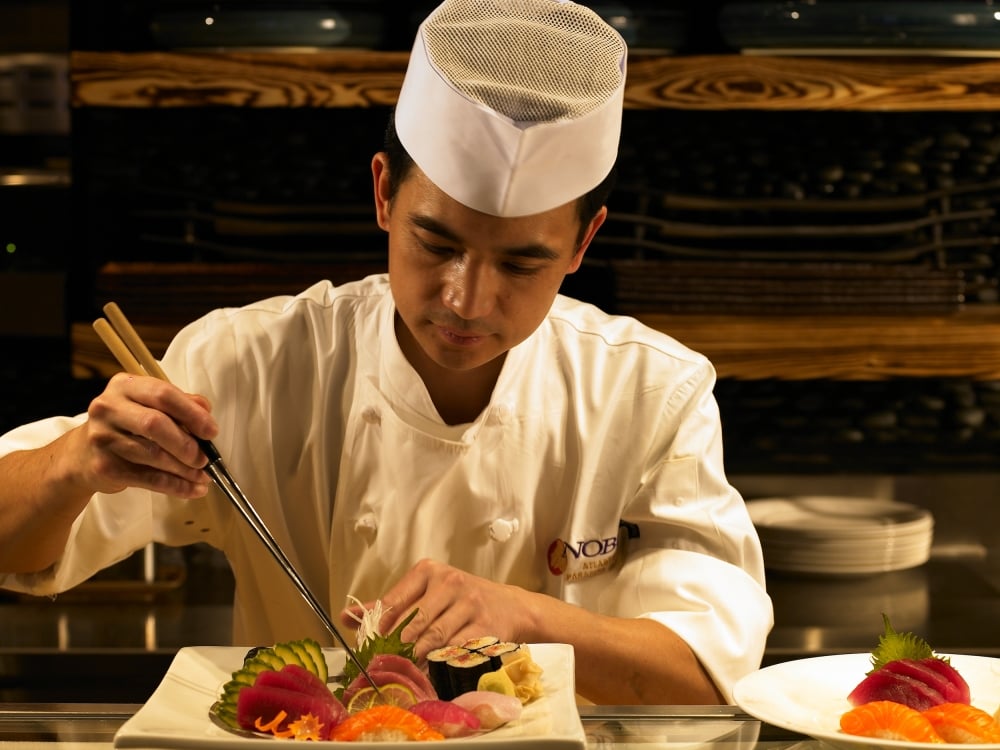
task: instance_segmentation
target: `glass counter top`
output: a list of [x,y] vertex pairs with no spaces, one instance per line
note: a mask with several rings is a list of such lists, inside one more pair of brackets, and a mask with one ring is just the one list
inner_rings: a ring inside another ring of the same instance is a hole
[[[799,750],[819,749],[821,744],[800,735],[760,722],[733,706],[580,706],[579,710],[587,738],[587,748],[662,747],[683,745],[688,748],[699,747],[714,750],[782,750],[796,744]],[[134,704],[7,704],[0,707],[0,747],[4,750],[107,750],[113,747],[114,734],[141,706]]]

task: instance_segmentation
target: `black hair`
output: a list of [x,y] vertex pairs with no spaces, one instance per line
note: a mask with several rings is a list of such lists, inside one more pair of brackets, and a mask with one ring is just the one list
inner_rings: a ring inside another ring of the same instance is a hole
[[[400,141],[395,126],[395,110],[389,116],[384,138],[383,149],[387,156],[389,175],[389,199],[395,196],[399,188],[406,179],[413,164],[413,160]],[[591,220],[607,202],[616,182],[617,170],[614,166],[601,183],[577,199],[577,211],[580,222],[578,241],[582,241],[584,231]]]

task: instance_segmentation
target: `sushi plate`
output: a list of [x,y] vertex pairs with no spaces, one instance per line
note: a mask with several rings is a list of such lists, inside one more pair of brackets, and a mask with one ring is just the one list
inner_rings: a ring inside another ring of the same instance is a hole
[[[775,664],[744,677],[734,685],[734,700],[743,711],[762,721],[847,750],[862,748],[927,748],[926,744],[847,735],[839,729],[839,717],[851,708],[847,696],[871,668],[870,653],[854,653],[801,659]],[[972,704],[992,714],[1000,707],[1000,659],[972,655],[940,654],[947,657],[969,685]],[[943,743],[932,745],[937,750],[969,750],[969,745]],[[1000,744],[975,744],[976,750],[1000,750]]]
[[[222,686],[242,664],[247,649],[240,647],[205,646],[180,648],[160,683],[148,700],[118,731],[114,739],[115,748],[144,748],[148,750],[248,750],[261,747],[262,742],[283,742],[272,738],[237,734],[221,727],[211,718],[209,710],[218,697]],[[458,749],[462,747],[482,747],[491,750],[522,750],[528,747],[550,750],[584,750],[586,738],[576,705],[573,647],[565,644],[530,644],[532,658],[543,669],[542,680],[544,695],[526,706],[519,720],[479,736],[421,743],[422,750]],[[331,649],[326,652],[331,674],[339,673],[345,660],[343,650]],[[412,743],[379,742],[365,744],[392,750],[414,747]],[[357,743],[327,742],[324,746],[357,746]]]

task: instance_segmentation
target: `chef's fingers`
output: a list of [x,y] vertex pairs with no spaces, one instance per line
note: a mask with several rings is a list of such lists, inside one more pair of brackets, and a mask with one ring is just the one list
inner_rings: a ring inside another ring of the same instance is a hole
[[120,374],[113,377],[107,389],[120,388],[127,398],[168,415],[177,423],[197,437],[210,440],[218,435],[218,426],[211,414],[211,406],[209,401],[201,395],[186,393],[170,383],[155,378]]
[[206,460],[195,439],[179,422],[185,420],[209,436],[217,431],[206,400],[183,393],[170,384],[148,377],[116,375],[90,404],[81,460],[85,462],[90,478],[89,484],[97,491],[114,491],[134,486],[190,497],[202,496],[207,491],[208,479],[202,469]]
[[192,399],[194,401],[205,410],[209,412],[211,411],[211,404],[208,399],[203,396],[199,394],[187,393],[188,398]]
[[[418,562],[412,567],[387,591],[380,597],[383,607],[384,614],[379,624],[381,632],[391,632],[399,622],[405,619],[414,608],[419,608],[422,602],[422,598],[430,587],[432,578],[438,575],[438,569],[448,567],[434,561],[425,559]],[[429,615],[425,611],[424,618]]]
[[126,434],[108,427],[98,420],[89,420],[73,433],[74,441],[82,439],[83,448],[76,453],[84,485],[92,492],[114,493],[129,487],[139,487],[187,498],[202,497],[208,490],[208,478],[205,472],[188,467],[143,438]]
[[[487,636],[494,636],[504,640],[511,640],[509,624],[504,620],[511,612],[500,607],[477,607],[466,597],[454,597],[449,592],[442,598],[450,603],[435,616],[423,618],[422,613],[429,610],[421,609],[403,632],[403,638],[414,642],[414,651],[418,659],[424,659],[431,650],[448,645],[461,645],[470,640]],[[488,590],[493,586],[480,578],[476,585]],[[430,594],[424,601],[431,600],[434,596]]]
[[91,405],[90,413],[92,418],[104,418],[115,425],[123,432],[145,438],[189,467],[200,468],[204,466],[206,458],[192,435],[211,440],[218,432],[218,427],[210,412],[210,405],[203,397],[186,394],[170,384],[154,378],[123,375],[115,376],[101,395]]
[[388,632],[415,610],[416,614],[402,632],[402,640],[415,643],[415,654],[421,659],[433,648],[462,641],[485,632],[475,632],[492,622],[492,632],[498,628],[507,631],[497,620],[502,617],[502,611],[490,611],[490,591],[497,585],[436,561],[422,560],[410,569],[382,598],[383,605],[391,607],[389,616],[383,619],[383,632]]
[[[165,458],[152,464],[133,462],[121,458],[115,467],[109,462],[105,475],[113,481],[118,481],[123,487],[137,487],[179,497],[192,498],[203,497],[207,492],[210,485],[210,480],[204,471],[191,469],[177,462],[161,451],[158,453]],[[150,453],[157,453],[157,448],[147,449]]]

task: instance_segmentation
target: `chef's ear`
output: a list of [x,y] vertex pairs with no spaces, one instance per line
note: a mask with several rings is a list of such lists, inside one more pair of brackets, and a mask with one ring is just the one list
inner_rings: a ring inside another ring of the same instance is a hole
[[390,198],[391,193],[390,186],[388,156],[383,152],[378,152],[373,157],[371,165],[372,172],[376,215],[377,224],[382,229],[388,232],[389,224]]
[[585,252],[599,229],[605,221],[608,214],[608,210],[606,206],[602,206],[600,210],[592,218],[582,234],[582,238],[567,272],[572,273],[578,270],[582,262]]

